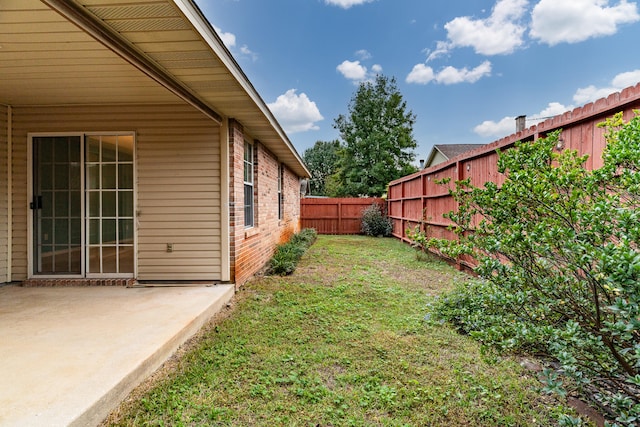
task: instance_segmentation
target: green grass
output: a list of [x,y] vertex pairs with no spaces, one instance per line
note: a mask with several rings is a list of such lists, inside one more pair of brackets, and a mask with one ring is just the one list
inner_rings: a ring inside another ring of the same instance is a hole
[[227,317],[209,325],[170,368],[164,370],[143,393],[139,391],[111,416],[108,425],[243,426],[523,426],[555,425],[555,415],[567,409],[540,395],[538,382],[512,359],[482,357],[477,344],[467,337],[456,334],[450,327],[425,321],[428,304],[435,295],[451,288],[453,281],[462,280],[461,273],[438,261],[418,258],[410,247],[390,238],[320,236],[303,257],[295,273],[287,277],[264,277],[253,280],[236,297],[235,307]]

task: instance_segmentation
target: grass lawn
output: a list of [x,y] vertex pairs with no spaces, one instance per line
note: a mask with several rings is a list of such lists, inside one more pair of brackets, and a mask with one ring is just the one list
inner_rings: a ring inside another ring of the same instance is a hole
[[141,387],[107,420],[106,425],[335,426],[543,426],[556,424],[554,415],[569,410],[539,393],[539,382],[514,360],[481,355],[478,345],[469,338],[459,335],[447,326],[425,321],[429,301],[465,276],[442,262],[417,258],[413,249],[392,238],[379,239],[360,236],[319,236],[291,277],[257,277],[237,294],[232,309],[208,325],[172,361]]

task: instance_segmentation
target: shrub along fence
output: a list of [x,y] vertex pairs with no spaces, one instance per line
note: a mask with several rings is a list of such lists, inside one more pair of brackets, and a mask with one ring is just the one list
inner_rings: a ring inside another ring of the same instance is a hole
[[361,234],[361,222],[363,210],[374,203],[384,206],[385,200],[381,198],[303,198],[301,201],[301,228],[314,228],[318,234]]
[[[442,215],[458,208],[456,201],[449,195],[449,189],[453,189],[455,181],[470,178],[472,185],[481,186],[486,182],[504,183],[504,176],[497,171],[497,149],[504,150],[512,147],[516,141],[532,141],[545,137],[552,131],[563,129],[556,149],[575,149],[580,155],[589,154],[586,166],[589,170],[602,167],[602,153],[605,145],[604,130],[596,126],[607,118],[621,111],[626,122],[634,116],[634,110],[640,109],[640,84],[620,92],[552,118],[531,127],[442,163],[394,181],[390,183],[388,191],[388,213],[393,222],[393,230],[392,235],[405,241],[411,241],[405,232],[418,226],[431,237],[453,240],[457,239],[456,235],[446,228],[453,224]],[[462,257],[457,261],[459,266],[473,267],[474,263],[473,259]],[[441,185],[436,182],[446,178],[450,179],[449,185]]]

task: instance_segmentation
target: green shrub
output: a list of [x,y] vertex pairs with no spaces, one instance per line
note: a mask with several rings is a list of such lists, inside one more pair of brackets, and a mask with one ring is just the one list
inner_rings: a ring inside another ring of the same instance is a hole
[[364,234],[368,236],[387,236],[391,235],[392,229],[392,221],[387,216],[382,207],[376,203],[373,204],[364,209],[362,213],[362,218],[361,229]]
[[299,233],[293,235],[290,240],[290,243],[304,247],[306,249],[312,245],[315,241],[317,237],[317,233],[315,229],[311,228],[301,230]]
[[267,274],[276,275],[288,275],[294,272],[300,259],[305,252],[315,241],[317,237],[317,233],[315,229],[303,229],[298,233],[293,235],[289,241],[277,246],[274,254],[269,263]]
[[557,373],[548,370],[546,390],[564,394],[568,384],[592,398],[604,414],[621,425],[637,425],[640,417],[640,115],[624,125],[620,114],[605,122],[607,142],[603,168],[593,171],[584,169],[586,158],[569,149],[558,154],[555,150],[560,133],[555,133],[531,143],[518,143],[515,148],[499,154],[498,169],[507,178],[502,186],[487,182],[482,188],[472,187],[468,180],[457,183],[453,195],[461,208],[446,215],[455,222],[460,241],[455,244],[421,237],[422,241],[453,257],[464,253],[473,255],[479,263],[476,271],[482,280],[472,282],[441,299],[435,306],[436,315],[455,324],[460,330],[499,350],[524,351],[550,357],[558,363],[566,381],[558,380]]

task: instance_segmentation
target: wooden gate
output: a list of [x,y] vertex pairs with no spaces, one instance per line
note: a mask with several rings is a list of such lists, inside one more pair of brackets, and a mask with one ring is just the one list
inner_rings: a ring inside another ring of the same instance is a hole
[[301,201],[301,224],[302,228],[315,228],[318,234],[361,234],[361,220],[363,210],[374,203],[381,205],[385,205],[385,200],[381,198],[303,198]]

